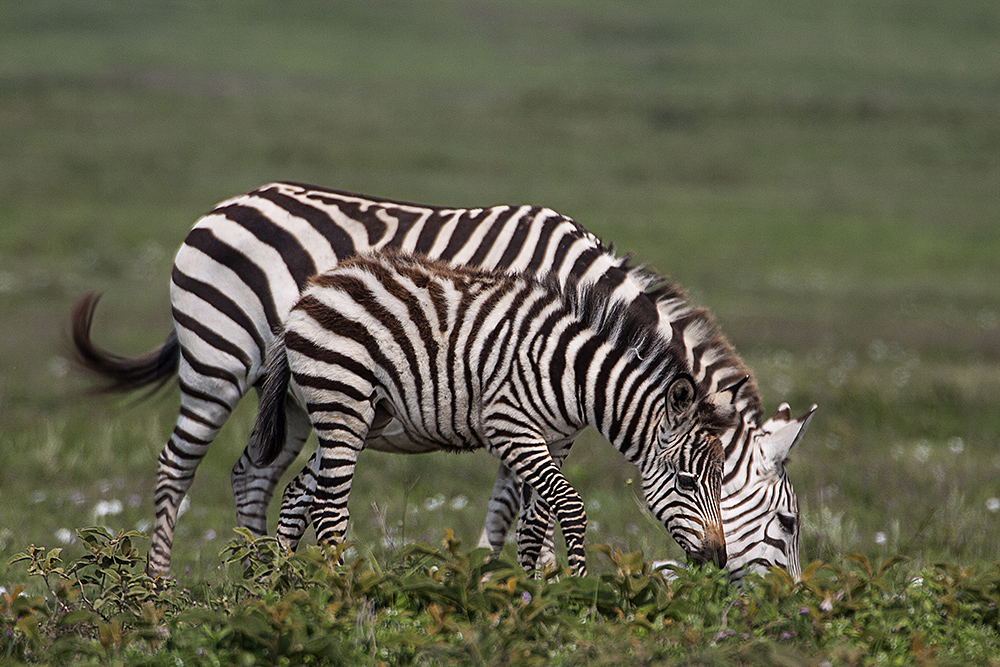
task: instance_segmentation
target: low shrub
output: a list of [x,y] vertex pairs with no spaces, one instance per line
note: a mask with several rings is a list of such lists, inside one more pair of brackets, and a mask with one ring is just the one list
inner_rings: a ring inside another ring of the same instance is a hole
[[244,571],[244,578],[209,584],[200,595],[144,573],[144,559],[133,544],[146,536],[131,531],[113,535],[98,527],[77,530],[86,553],[66,564],[59,549],[32,547],[10,559],[42,584],[43,594],[32,596],[23,585],[0,595],[0,653],[9,664],[86,663],[142,665],[304,664],[417,665],[790,664],[999,664],[1000,567],[966,568],[947,562],[917,569],[899,556],[874,564],[860,554],[847,554],[839,563],[813,562],[804,569],[802,581],[794,582],[782,571],[731,584],[723,570],[672,566],[657,572],[642,556],[599,545],[592,550],[607,562],[602,575],[579,578],[558,567],[530,577],[518,566],[483,549],[464,550],[449,530],[440,546],[411,543],[380,562],[359,556],[342,565],[343,549],[304,548],[298,555],[284,554],[273,538],[255,539],[244,529],[222,550],[224,561]]

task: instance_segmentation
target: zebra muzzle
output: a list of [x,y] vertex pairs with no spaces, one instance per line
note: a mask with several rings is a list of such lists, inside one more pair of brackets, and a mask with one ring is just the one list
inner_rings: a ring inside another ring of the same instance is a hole
[[696,564],[701,565],[710,562],[714,563],[718,568],[724,568],[727,562],[727,554],[726,545],[722,530],[715,531],[710,530],[706,535],[701,548],[697,551],[688,554],[689,556]]

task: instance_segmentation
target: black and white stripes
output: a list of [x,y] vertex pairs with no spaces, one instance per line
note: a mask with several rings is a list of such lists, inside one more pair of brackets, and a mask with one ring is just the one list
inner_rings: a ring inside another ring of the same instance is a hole
[[[376,199],[305,185],[274,183],[223,202],[199,220],[178,252],[171,278],[171,299],[174,327],[162,346],[141,357],[127,358],[100,349],[91,341],[90,326],[97,299],[93,294],[81,300],[73,314],[73,338],[81,363],[108,380],[110,391],[129,391],[161,383],[178,373],[182,400],[176,426],[159,457],[155,500],[157,513],[148,568],[153,575],[168,572],[177,511],[201,459],[242,396],[262,381],[266,350],[309,276],[331,269],[345,258],[389,247],[421,253],[456,264],[553,276],[560,284],[597,283],[616,301],[656,323],[665,338],[679,337],[699,390],[715,391],[748,373],[736,355],[723,344],[706,319],[680,295],[656,301],[645,294],[656,278],[630,268],[577,223],[546,208],[524,206],[463,209],[424,206]],[[760,398],[752,381],[741,387],[736,405],[744,421],[723,437],[727,455],[722,517],[729,525],[728,511],[739,520],[745,543],[730,560],[731,569],[761,557],[775,565],[797,570],[797,533],[790,535],[780,553],[771,548],[775,515],[798,517],[794,492],[787,482],[782,461],[761,453],[755,460],[773,462],[779,475],[748,474],[749,448],[774,453],[783,440],[761,425]],[[232,480],[239,524],[264,535],[266,510],[278,478],[296,456],[311,428],[305,412],[290,403],[286,411],[287,438],[274,464],[258,469],[244,453],[233,468]],[[520,501],[501,507],[498,501],[519,491],[502,469],[487,522],[493,544],[500,544]],[[426,451],[392,421],[368,447],[393,452]],[[779,504],[773,506],[743,499],[760,494]]]
[[519,545],[519,562],[534,568],[550,511],[558,519],[567,543],[570,566],[585,573],[584,542],[586,519],[582,501],[563,476],[549,451],[549,444],[570,441],[586,426],[594,426],[640,470],[647,505],[692,558],[724,565],[727,553],[718,506],[724,456],[716,434],[727,429],[735,414],[728,401],[705,395],[694,386],[680,345],[661,336],[655,325],[592,284],[563,290],[555,280],[541,281],[500,273],[457,268],[415,256],[385,251],[349,261],[311,280],[272,347],[251,453],[257,463],[267,466],[285,443],[280,422],[290,379],[320,439],[319,455],[286,491],[278,538],[291,534],[293,544],[305,521],[313,522],[320,540],[335,542],[342,538],[348,521],[347,502],[357,455],[391,418],[396,418],[410,439],[430,449],[465,451],[483,448],[499,458],[532,493],[528,513],[542,530],[526,531]]

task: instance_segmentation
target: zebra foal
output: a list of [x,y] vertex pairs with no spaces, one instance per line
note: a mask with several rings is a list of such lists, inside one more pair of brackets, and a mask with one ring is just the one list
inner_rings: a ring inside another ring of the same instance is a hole
[[[548,446],[571,441],[588,425],[595,427],[639,469],[647,505],[694,561],[726,565],[725,540],[719,510],[723,455],[717,436],[735,416],[727,396],[699,394],[679,346],[594,285],[563,288],[554,281],[450,266],[424,258],[387,251],[347,261],[310,281],[269,350],[266,377],[249,453],[257,465],[269,465],[285,445],[285,401],[289,391],[306,409],[320,442],[316,456],[284,492],[278,538],[292,549],[307,522],[313,523],[320,542],[339,542],[349,521],[347,504],[358,454],[394,418],[410,440],[426,448],[460,452],[485,448],[534,493],[529,512],[545,518],[554,513],[565,536],[570,567],[578,574],[586,574],[584,547],[586,520],[583,502],[554,461]],[[536,566],[541,534],[518,545],[518,560],[527,570]]]

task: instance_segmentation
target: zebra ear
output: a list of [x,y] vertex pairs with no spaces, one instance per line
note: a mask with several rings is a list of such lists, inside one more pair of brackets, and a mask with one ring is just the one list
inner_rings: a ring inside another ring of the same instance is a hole
[[798,444],[805,432],[817,407],[815,403],[804,415],[796,419],[791,418],[790,408],[786,402],[779,407],[774,416],[767,420],[762,426],[762,437],[758,442],[765,461],[777,468],[783,465],[792,449]]
[[695,386],[691,377],[683,372],[673,380],[668,387],[665,394],[666,410],[664,425],[672,430],[689,420],[694,407],[696,392]]

